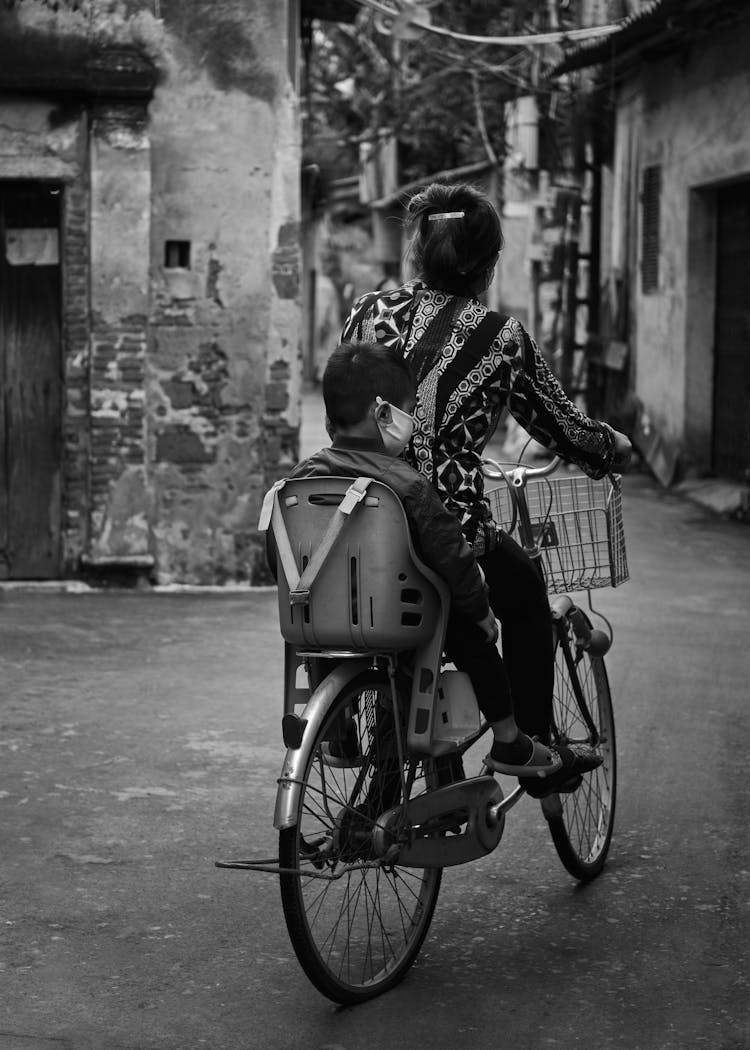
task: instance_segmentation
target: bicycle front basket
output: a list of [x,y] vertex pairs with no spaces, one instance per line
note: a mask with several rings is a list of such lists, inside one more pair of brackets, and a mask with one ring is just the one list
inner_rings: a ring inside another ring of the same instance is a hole
[[[525,490],[536,541],[540,548],[540,558],[545,574],[548,589],[552,594],[620,585],[629,578],[624,536],[620,477],[613,475],[596,481],[583,475],[529,479]],[[509,529],[513,520],[512,501],[507,486],[503,485],[487,492],[495,522],[502,528]]]

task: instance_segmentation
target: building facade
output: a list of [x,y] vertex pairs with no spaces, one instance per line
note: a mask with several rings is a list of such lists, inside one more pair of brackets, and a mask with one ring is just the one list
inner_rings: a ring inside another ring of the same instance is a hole
[[0,476],[0,578],[24,579],[139,571],[160,582],[206,583],[263,580],[264,560],[256,522],[263,493],[297,458],[299,395],[299,130],[295,86],[300,9],[294,0],[166,0],[147,2],[14,0],[0,6]]
[[559,74],[592,68],[598,72],[587,88],[611,99],[614,124],[611,156],[603,181],[600,231],[601,291],[616,346],[625,346],[629,355],[629,382],[641,408],[636,436],[659,476],[668,481],[682,472],[714,475],[745,482],[750,475],[750,129],[747,119],[750,94],[750,3],[718,4],[702,0],[644,2],[608,40],[577,49],[558,67]]

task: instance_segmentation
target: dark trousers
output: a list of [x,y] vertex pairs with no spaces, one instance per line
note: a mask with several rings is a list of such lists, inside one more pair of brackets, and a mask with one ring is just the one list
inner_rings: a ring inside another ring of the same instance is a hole
[[545,585],[539,568],[515,541],[502,533],[498,547],[478,558],[490,591],[490,603],[501,628],[503,658],[474,624],[459,616],[450,616],[446,638],[446,654],[456,667],[470,675],[481,712],[490,723],[514,714],[521,730],[546,742],[550,726],[554,667],[550,614]]

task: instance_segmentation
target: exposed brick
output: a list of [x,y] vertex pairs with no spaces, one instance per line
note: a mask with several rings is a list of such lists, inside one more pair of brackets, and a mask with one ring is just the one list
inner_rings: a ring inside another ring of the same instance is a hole
[[291,370],[289,362],[281,360],[283,361],[276,361],[271,364],[269,370],[270,379],[273,381],[288,381],[291,375]]
[[265,406],[267,411],[282,411],[288,406],[289,400],[288,384],[281,382],[271,382],[266,384],[265,391]]
[[300,230],[299,223],[297,221],[284,223],[279,229],[277,242],[280,247],[291,247],[297,250],[299,245],[300,237]]
[[271,263],[272,281],[277,294],[282,299],[295,299],[299,293],[300,279],[300,264],[298,247],[280,246],[272,254]]
[[193,464],[214,462],[215,458],[215,452],[205,447],[196,433],[183,426],[176,426],[166,429],[156,437],[156,460],[181,464]]
[[173,380],[162,384],[162,390],[169,399],[171,404],[174,409],[182,409],[190,407],[194,403],[196,398],[195,389],[192,383],[178,380]]

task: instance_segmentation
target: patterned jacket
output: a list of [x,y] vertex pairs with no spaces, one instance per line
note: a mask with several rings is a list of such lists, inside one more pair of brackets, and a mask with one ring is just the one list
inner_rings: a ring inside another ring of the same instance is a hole
[[342,331],[341,342],[374,341],[401,348],[413,367],[419,384],[415,434],[405,458],[433,483],[446,506],[458,516],[467,539],[479,555],[491,538],[492,526],[489,505],[485,498],[480,455],[496,428],[504,406],[533,438],[595,479],[608,473],[615,451],[614,431],[606,424],[589,418],[570,401],[547,365],[533,340],[516,319],[490,311],[476,300],[430,289],[417,279],[391,291],[367,293],[355,303]]

